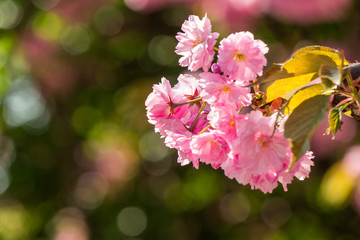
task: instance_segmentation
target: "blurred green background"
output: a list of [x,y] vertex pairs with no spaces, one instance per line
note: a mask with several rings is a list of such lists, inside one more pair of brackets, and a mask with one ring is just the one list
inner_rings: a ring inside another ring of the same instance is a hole
[[360,169],[360,150],[355,145],[360,144],[359,124],[351,119],[345,118],[342,130],[334,141],[324,135],[326,124],[315,134],[312,144],[316,157],[309,179],[302,182],[294,180],[286,193],[279,186],[271,195],[253,190],[225,177],[222,171],[201,164],[199,171],[190,166],[179,167],[176,152],[165,147],[162,140],[147,121],[144,103],[154,84],[164,75],[175,84],[178,75],[185,71],[177,63],[179,58],[174,52],[176,41],[174,37],[189,14],[204,15],[206,11],[213,24],[213,30],[220,33],[220,39],[235,31],[252,31],[256,37],[269,45],[268,64],[285,61],[294,50],[309,45],[320,44],[344,50],[346,59],[353,62],[360,58],[360,0],[249,0],[245,1],[227,0],[30,0],[0,0],[0,212],[0,239],[8,240],[37,239],[73,240],[154,239],[190,240],[195,239],[249,240],[322,239],[360,239]]

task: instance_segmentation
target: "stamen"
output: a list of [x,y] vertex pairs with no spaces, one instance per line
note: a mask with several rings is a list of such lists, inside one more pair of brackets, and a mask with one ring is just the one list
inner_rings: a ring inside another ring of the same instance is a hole
[[245,58],[245,54],[238,53],[238,49],[235,53],[235,58],[239,61],[243,61]]
[[265,139],[264,141],[263,137],[260,137],[258,140],[258,145],[260,148],[265,147],[267,146],[269,142],[268,139]]
[[222,91],[226,94],[230,94],[230,90],[231,91],[229,86],[224,86],[226,87],[222,88]]
[[231,121],[230,119],[229,124],[231,127],[235,127],[235,123],[232,119]]
[[214,138],[209,138],[209,141],[212,146],[213,146],[217,143],[212,139]]
[[192,46],[194,47],[200,44],[201,43],[203,42],[201,40],[197,38],[194,42]]

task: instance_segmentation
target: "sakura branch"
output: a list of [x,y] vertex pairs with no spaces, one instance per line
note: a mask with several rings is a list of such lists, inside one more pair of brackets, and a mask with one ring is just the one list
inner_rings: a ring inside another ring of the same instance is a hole
[[[176,37],[178,41],[175,52],[181,56],[179,62],[182,67],[187,67],[192,73],[202,68],[202,72],[194,74],[181,74],[178,78],[178,83],[172,88],[167,78],[162,78],[161,82],[153,86],[153,91],[148,97],[145,103],[149,122],[155,125],[155,131],[160,133],[164,139],[167,147],[174,148],[178,151],[178,161],[181,165],[192,164],[195,168],[199,168],[199,163],[209,164],[215,169],[221,168],[226,176],[244,185],[249,184],[252,189],[259,189],[265,193],[271,193],[280,182],[287,192],[287,184],[291,183],[294,177],[302,180],[308,177],[313,161],[313,152],[307,151],[295,163],[290,141],[284,135],[285,117],[278,121],[276,111],[268,111],[252,110],[251,106],[259,95],[250,87],[245,87],[263,74],[263,68],[267,63],[265,56],[269,49],[263,41],[255,39],[251,32],[242,32],[234,33],[221,40],[219,44],[216,64],[214,61],[215,53],[214,49],[219,33],[212,33],[210,20],[205,15],[202,19],[192,15],[185,21]],[[245,107],[249,111],[242,111]]]

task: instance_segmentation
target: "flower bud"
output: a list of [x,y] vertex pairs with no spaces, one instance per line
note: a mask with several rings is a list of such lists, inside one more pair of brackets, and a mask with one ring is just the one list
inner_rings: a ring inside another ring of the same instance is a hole
[[217,74],[221,73],[221,69],[220,65],[216,64],[218,63],[213,63],[215,64],[212,64],[211,69],[212,72],[216,74]]

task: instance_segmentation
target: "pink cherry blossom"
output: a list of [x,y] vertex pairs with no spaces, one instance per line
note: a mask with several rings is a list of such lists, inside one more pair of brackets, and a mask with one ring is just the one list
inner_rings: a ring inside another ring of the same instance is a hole
[[284,171],[279,177],[279,182],[282,183],[284,190],[287,191],[287,184],[291,183],[294,176],[300,180],[304,180],[304,179],[309,177],[309,174],[311,170],[311,166],[315,165],[314,164],[312,160],[314,157],[312,152],[311,151],[307,151],[301,158],[297,160],[293,167],[288,170]]
[[261,111],[253,111],[246,115],[245,119],[240,126],[237,127],[237,132],[238,138],[231,143],[235,146],[232,146],[233,152],[231,155],[231,160],[229,163],[223,164],[222,168],[224,169],[225,175],[231,178],[235,178],[240,184],[250,184],[253,189],[261,189],[264,193],[271,192],[277,185],[278,177],[289,167],[292,155],[291,154],[290,142],[283,136],[283,130],[281,125],[274,133],[275,115],[268,117],[263,117]]
[[176,39],[179,41],[176,47],[175,53],[181,56],[179,62],[182,67],[186,67],[187,66],[190,71],[196,71],[201,68],[205,71],[208,71],[214,58],[215,52],[213,48],[219,35],[218,33],[211,33],[211,25],[210,21],[205,13],[205,16],[200,20],[199,16],[191,15],[189,17],[187,21],[186,19],[181,28],[183,32],[180,32],[176,35]]
[[167,136],[165,140],[165,143],[168,147],[177,149],[178,153],[178,163],[182,166],[192,163],[195,168],[198,169],[199,165],[199,160],[197,155],[193,154],[193,153],[190,147],[190,143],[192,139],[193,134],[188,131],[187,132],[183,132],[183,134],[174,132],[168,131]]
[[178,83],[174,86],[173,90],[179,95],[181,94],[183,95],[190,100],[196,99],[200,97],[199,94],[201,89],[199,83],[198,79],[193,76],[194,75],[188,74],[180,74],[177,80],[178,80]]
[[310,167],[313,166],[313,154],[309,151],[295,163],[293,167],[289,169],[292,158],[292,155],[289,141],[283,135],[284,124],[282,123],[273,134],[274,129],[275,115],[268,117],[263,117],[261,112],[254,111],[246,115],[246,120],[238,129],[239,140],[234,142],[235,147],[229,161],[225,163],[221,166],[224,170],[226,176],[230,178],[234,178],[240,183],[245,185],[250,184],[253,189],[259,189],[265,193],[270,193],[277,187],[278,182],[282,183],[284,190],[287,191],[287,184],[291,183],[292,179],[296,177],[301,180],[303,180],[308,177],[310,171]]
[[225,134],[230,141],[234,140],[237,136],[236,129],[238,124],[242,124],[242,122],[244,119],[244,115],[238,113],[238,112],[235,108],[213,107],[207,116],[209,120],[211,126]]
[[237,141],[238,148],[236,149],[235,153],[239,155],[239,163],[242,168],[253,173],[258,174],[266,173],[270,169],[276,172],[284,171],[289,165],[291,158],[287,153],[291,143],[284,137],[281,126],[274,131],[274,126],[276,114],[270,117],[263,117],[261,111],[253,111],[246,115],[246,121],[243,121],[242,125],[238,127],[237,132],[239,138]]
[[164,132],[165,140],[165,145],[170,148],[175,148],[178,152],[178,162],[183,166],[188,164],[192,162],[194,167],[197,168],[199,167],[199,163],[198,156],[195,155],[190,148],[190,143],[194,134],[178,119],[170,119],[167,123],[163,128],[165,133]]
[[218,168],[221,164],[227,160],[229,151],[229,147],[227,143],[223,137],[221,133],[215,130],[211,130],[211,131],[203,133],[202,134],[193,136],[193,138],[190,144],[190,147],[193,153],[197,155],[200,159],[200,162],[203,162],[207,164],[211,164],[214,169]]
[[171,101],[172,95],[172,91],[170,83],[166,78],[162,78],[161,83],[153,85],[153,91],[147,98],[145,102],[147,112],[147,116],[150,123],[154,124],[160,119],[165,118],[171,115],[172,109],[171,110],[172,99]]
[[257,175],[253,175],[250,181],[250,185],[252,189],[258,189],[265,193],[271,193],[278,185],[277,179],[278,177],[277,173],[271,170],[268,171],[268,172],[261,174]]
[[[181,119],[177,118],[166,118],[162,120],[161,120],[157,123],[159,127],[159,131],[162,136],[166,138],[169,134],[170,133],[174,133],[189,136],[193,135],[192,134],[185,125]],[[172,145],[169,141],[165,140],[165,144],[170,148],[174,148],[175,142]],[[157,126],[156,124],[155,127]]]
[[153,92],[149,94],[149,95],[145,102],[147,113],[148,120],[150,123],[155,125],[155,130],[158,132],[165,125],[164,120],[171,118],[182,118],[186,114],[186,110],[187,106],[183,106],[175,107],[173,105],[174,101],[178,101],[182,102],[186,99],[179,99],[179,96],[175,95],[173,90],[171,87],[170,83],[166,78],[162,78],[161,83],[153,85]]
[[231,79],[222,75],[206,72],[200,74],[200,84],[202,88],[201,95],[205,101],[212,105],[217,106],[228,106],[233,105],[236,109],[240,109],[243,106],[247,106],[251,104],[251,99],[250,88],[243,87],[243,82],[231,80]]
[[264,55],[268,52],[268,48],[266,44],[260,40],[254,40],[253,34],[249,32],[238,32],[230,35],[226,38],[221,41],[220,43],[218,55],[218,64],[220,65],[223,72],[231,77],[236,79],[240,79],[248,82],[255,79],[257,75],[261,76],[263,71],[263,67],[268,63]]
[[[188,74],[181,74],[178,78],[178,83],[174,86],[173,90],[178,99],[184,99],[183,102],[199,99],[201,90],[199,83],[199,80],[192,75]],[[187,105],[187,114],[183,121],[186,122],[188,121],[190,117],[197,114],[200,108],[202,103],[200,102],[195,102],[197,103],[192,103]]]
[[191,152],[190,147],[188,151],[184,151],[178,150],[178,158],[177,162],[180,163],[181,166],[188,165],[186,164],[192,163],[194,167],[194,168],[198,169],[199,167],[199,159],[196,155]]

